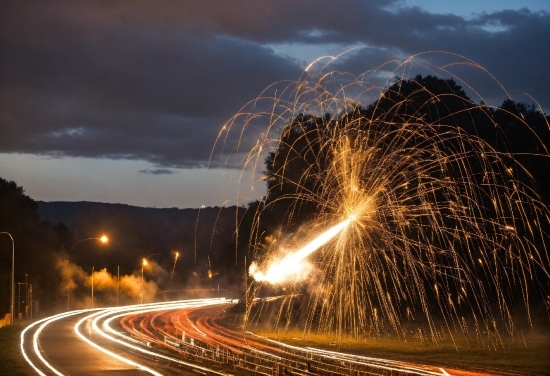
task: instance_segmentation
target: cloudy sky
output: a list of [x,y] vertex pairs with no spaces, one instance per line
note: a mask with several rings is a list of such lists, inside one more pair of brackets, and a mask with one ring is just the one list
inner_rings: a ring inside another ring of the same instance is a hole
[[[206,169],[217,135],[224,123],[269,85],[280,80],[297,80],[315,58],[351,50],[331,65],[331,69],[359,74],[387,61],[429,51],[444,51],[471,59],[492,74],[515,100],[527,101],[532,96],[546,112],[550,112],[550,3],[546,0],[465,0],[457,1],[387,0],[169,1],[14,1],[0,2],[0,177],[22,184],[28,195],[39,201],[100,201],[152,207],[194,207],[241,203],[262,194],[262,184],[240,184],[239,172],[218,162],[223,157],[215,155],[210,169]],[[478,83],[476,88],[486,100],[503,101],[503,91],[495,85],[486,85],[464,70],[465,79]],[[441,53],[421,54],[423,64],[445,64]],[[425,73],[413,66],[409,74]]]

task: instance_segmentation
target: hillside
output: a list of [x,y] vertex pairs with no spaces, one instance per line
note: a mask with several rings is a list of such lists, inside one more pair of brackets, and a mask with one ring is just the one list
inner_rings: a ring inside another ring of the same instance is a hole
[[160,284],[162,289],[200,288],[216,288],[221,284],[223,288],[229,288],[234,285],[240,286],[240,274],[236,266],[235,237],[236,207],[210,207],[199,209],[157,208],[146,208],[127,205],[90,202],[48,202],[38,201],[40,219],[55,223],[62,222],[69,228],[75,241],[105,234],[111,239],[106,247],[91,241],[79,243],[71,252],[71,261],[86,269],[106,267],[113,274],[119,266],[121,275],[133,273],[141,268],[142,259],[152,255],[151,260],[155,261],[167,272],[171,272],[174,262],[174,251],[180,252],[173,279],[169,284],[161,279]]

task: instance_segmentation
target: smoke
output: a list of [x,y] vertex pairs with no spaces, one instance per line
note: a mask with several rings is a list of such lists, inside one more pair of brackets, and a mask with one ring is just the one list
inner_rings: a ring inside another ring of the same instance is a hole
[[137,304],[143,300],[144,303],[154,301],[159,291],[158,285],[170,274],[154,261],[150,262],[143,268],[143,280],[141,268],[128,275],[121,275],[119,280],[116,274],[112,274],[105,268],[98,270],[94,270],[93,274],[86,271],[81,267],[70,262],[66,259],[57,258],[56,267],[62,279],[59,288],[60,293],[67,296],[67,307],[71,309],[88,308],[92,306],[92,284],[93,286],[93,306],[106,306],[118,304]]
[[62,280],[60,287],[61,292],[66,294],[74,290],[79,286],[79,282],[82,283],[86,278],[86,272],[82,268],[75,264],[70,263],[70,261],[66,259],[58,258],[56,261],[56,267],[60,272]]

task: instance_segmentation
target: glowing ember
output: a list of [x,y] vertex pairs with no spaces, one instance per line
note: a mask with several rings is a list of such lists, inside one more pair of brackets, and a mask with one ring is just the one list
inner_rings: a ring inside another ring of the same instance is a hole
[[299,250],[290,254],[283,258],[272,263],[268,267],[265,273],[260,271],[256,263],[252,263],[249,270],[250,275],[257,281],[261,282],[264,281],[274,284],[287,280],[289,278],[298,276],[303,273],[305,266],[304,259],[328,242],[350,224],[354,217],[350,217],[327,230],[312,241]]

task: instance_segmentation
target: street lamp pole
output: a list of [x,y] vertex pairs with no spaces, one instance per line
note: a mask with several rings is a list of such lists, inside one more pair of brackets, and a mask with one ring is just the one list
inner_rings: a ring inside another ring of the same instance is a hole
[[[75,247],[77,244],[90,240],[99,240],[103,243],[107,243],[109,239],[108,240],[107,236],[103,235],[102,237],[93,237],[80,240],[75,243],[74,243],[69,252],[67,260],[69,265],[70,261],[70,256],[72,251]],[[67,310],[70,310],[70,287],[68,288],[67,297]],[[92,306],[93,304],[93,270],[92,272]]]
[[12,259],[11,280],[11,301],[10,305],[11,319],[11,323],[13,326],[14,322],[14,294],[15,290],[14,275],[14,242],[13,238],[10,233],[6,232],[0,232],[0,234],[5,234],[9,236],[12,242]]
[[147,264],[147,260],[145,259],[142,260],[141,277],[141,301],[140,303],[142,306],[143,302],[143,294],[144,276],[144,266],[148,265]]
[[26,285],[26,283],[20,282],[16,283],[18,284],[18,316],[21,314],[21,285]]
[[117,299],[116,303],[118,307],[119,301],[119,289],[120,275],[119,266],[117,266]]
[[94,268],[92,265],[92,276],[91,291],[92,307],[93,309],[94,307]]
[[143,293],[144,275],[144,265],[145,267],[148,263],[147,260],[154,256],[159,254],[160,253],[155,253],[151,255],[143,259],[142,259],[141,278],[141,304],[143,304]]

